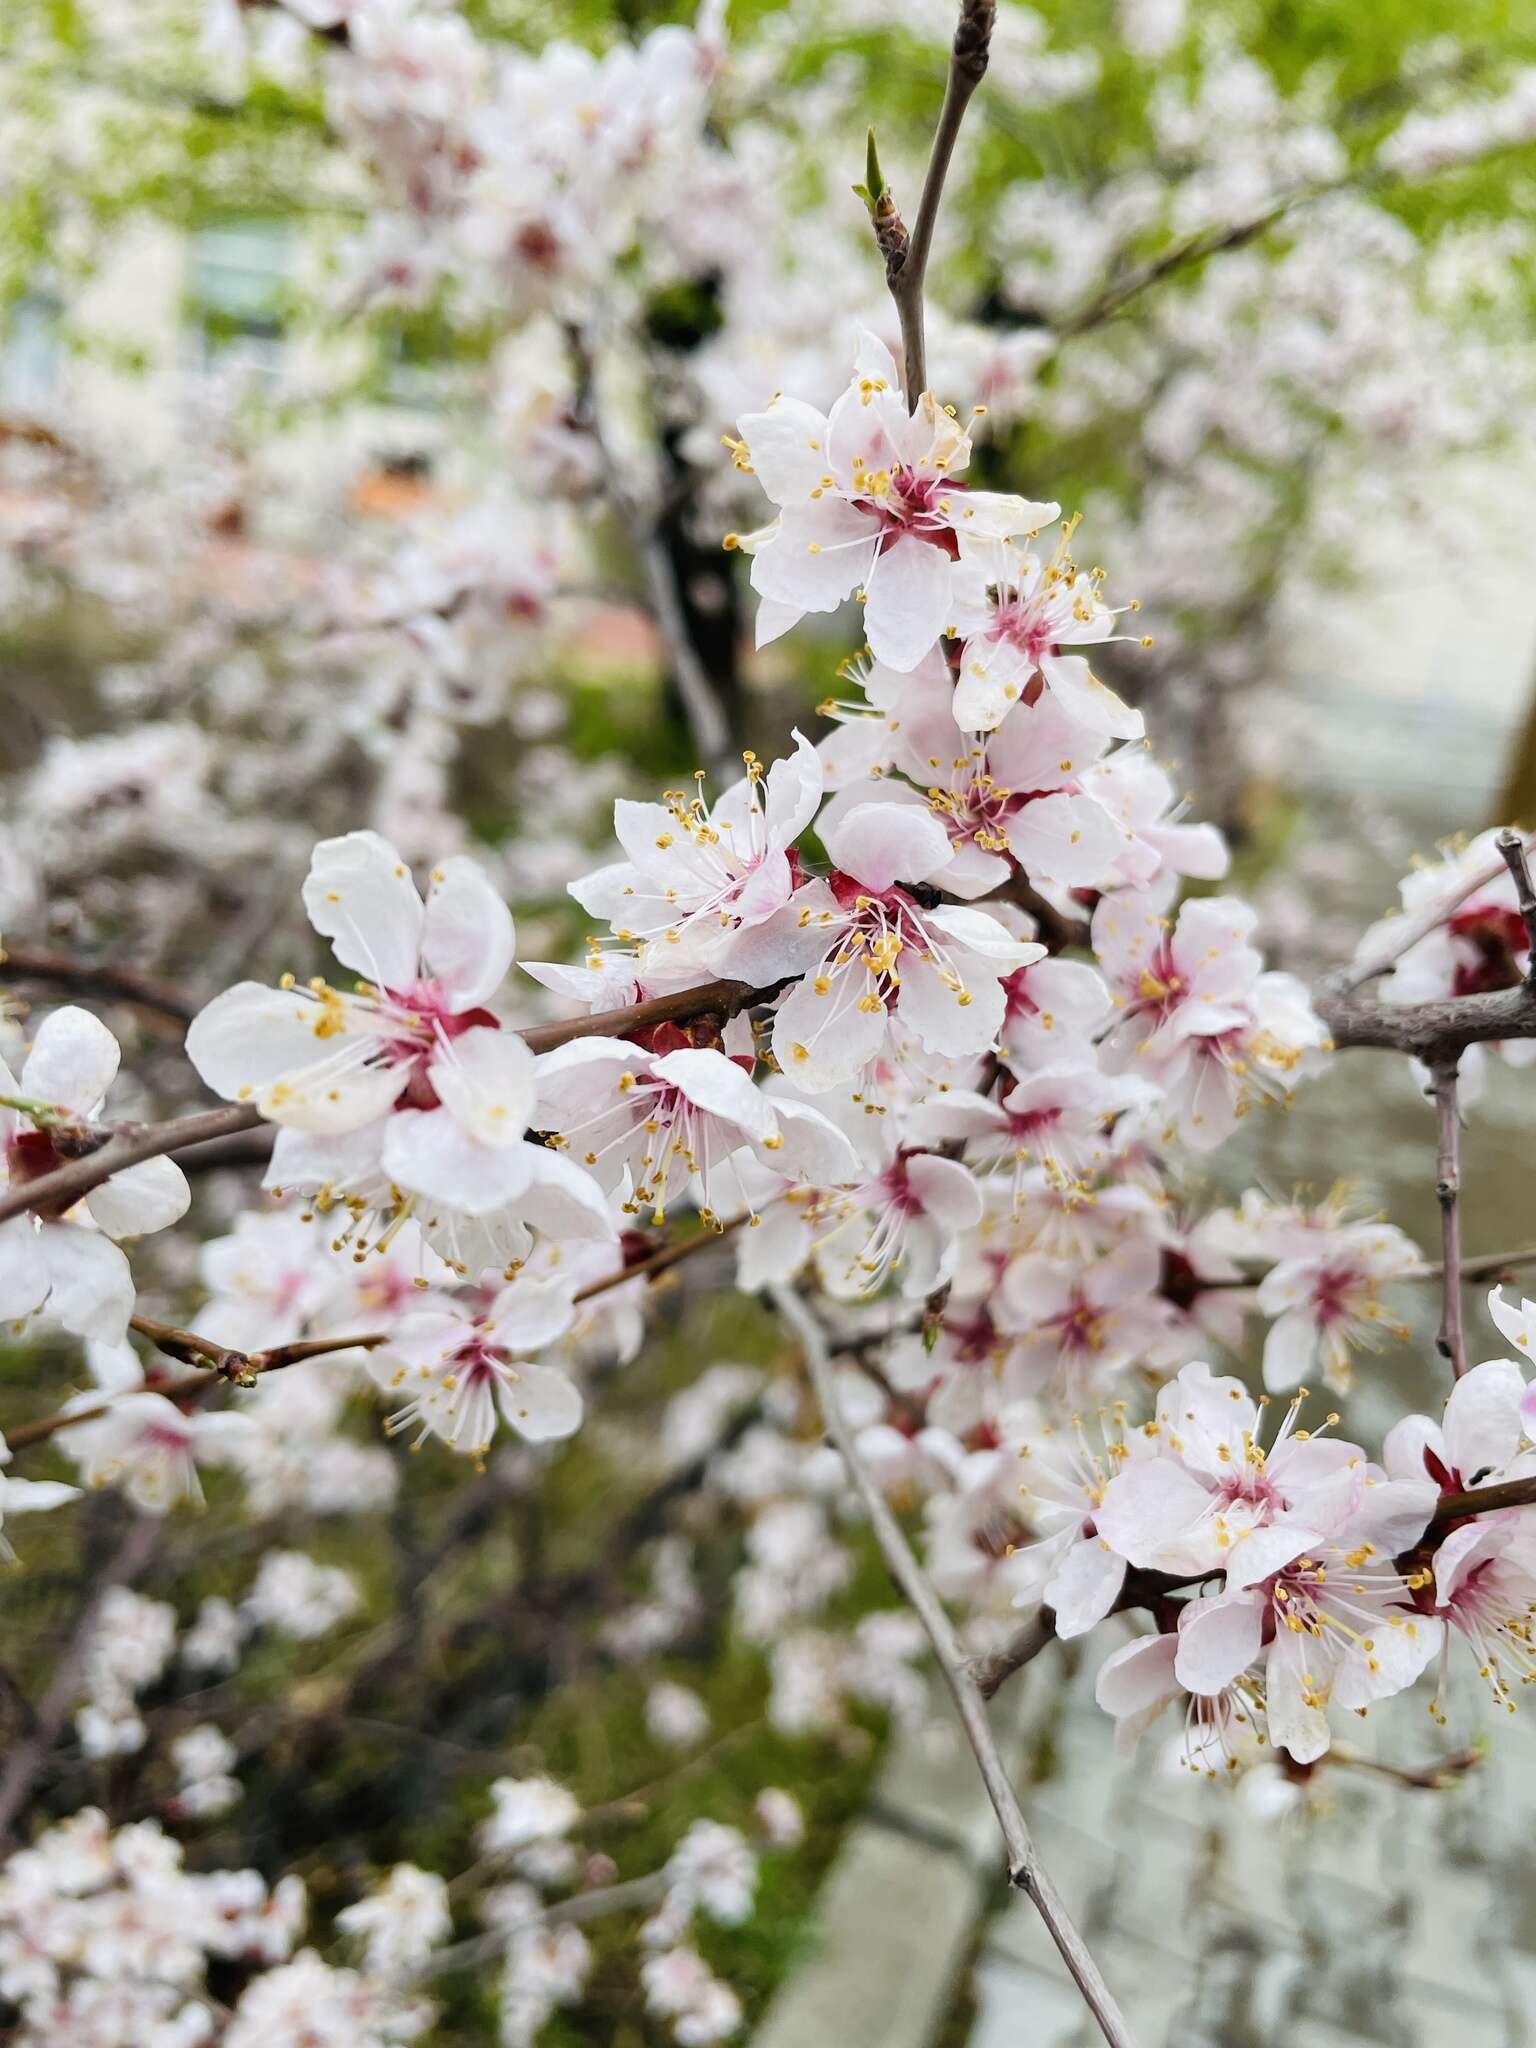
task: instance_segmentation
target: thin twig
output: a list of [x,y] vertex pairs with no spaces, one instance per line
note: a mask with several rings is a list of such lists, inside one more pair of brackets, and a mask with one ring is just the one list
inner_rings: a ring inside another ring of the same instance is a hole
[[1434,1066],[1428,1091],[1437,1106],[1438,1127],[1436,1192],[1442,1218],[1442,1314],[1437,1340],[1438,1349],[1451,1365],[1455,1379],[1463,1377],[1468,1367],[1463,1311],[1463,1286],[1460,1193],[1460,1158],[1461,1124],[1458,1097],[1457,1064],[1454,1059]]
[[966,110],[987,69],[990,42],[996,11],[995,0],[961,0],[942,104],[915,219],[901,263],[892,272],[888,255],[888,281],[902,331],[906,399],[911,411],[927,385],[924,303],[926,272],[945,183]]
[[884,1497],[865,1467],[838,1400],[831,1354],[822,1326],[800,1297],[784,1286],[768,1290],[776,1309],[796,1335],[831,1438],[862,1501],[891,1576],[916,1613],[931,1642],[996,1815],[1007,1848],[1009,1883],[1031,1898],[1106,2041],[1114,2048],[1132,2048],[1133,2039],[1126,2021],[1041,1861],[994,1739],[984,1701],[940,1599],[906,1541]]
[[1498,837],[1496,844],[1515,884],[1518,906],[1529,944],[1529,957],[1526,975],[1527,986],[1536,983],[1536,894],[1528,867],[1525,843],[1519,833],[1506,829]]
[[201,1006],[194,998],[173,984],[115,963],[82,961],[63,953],[8,946],[0,955],[0,982],[41,983],[123,1001],[158,1014],[183,1031]]
[[411,1981],[425,1981],[458,1969],[482,1964],[496,1958],[520,1932],[543,1925],[578,1922],[657,1904],[666,1891],[666,1872],[661,1871],[575,1895],[551,1904],[540,1913],[436,1951],[413,1975]]
[[[346,1351],[376,1349],[390,1341],[386,1332],[314,1338],[246,1353],[215,1343],[192,1332],[134,1315],[130,1325],[168,1356],[204,1369],[150,1389],[172,1400],[199,1399],[221,1381],[247,1387],[256,1379],[310,1360]],[[751,1220],[751,1212],[742,1212],[721,1226],[666,1245],[642,1259],[591,1282],[572,1295],[573,1306],[579,1306],[627,1282],[651,1280],[719,1242]],[[14,1428],[6,1436],[12,1453],[106,1414],[120,1396],[113,1394],[89,1406],[72,1406]]]
[[968,1669],[983,1699],[990,1700],[1007,1680],[1057,1640],[1054,1615],[1051,1609],[1042,1605],[996,1649],[971,1660]]

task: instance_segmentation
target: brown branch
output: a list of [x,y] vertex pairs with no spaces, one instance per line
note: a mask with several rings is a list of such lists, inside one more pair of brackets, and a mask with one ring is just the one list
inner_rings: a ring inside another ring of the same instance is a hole
[[1397,1005],[1324,990],[1315,997],[1315,1009],[1327,1026],[1334,1048],[1370,1047],[1407,1053],[1430,1066],[1455,1061],[1470,1045],[1536,1037],[1536,991],[1523,986],[1493,992]]
[[927,268],[945,183],[966,110],[987,69],[991,36],[996,13],[996,0],[961,0],[942,104],[915,220],[899,264],[893,248],[887,255],[888,283],[901,326],[907,404],[912,411],[927,384],[924,295]]
[[183,1031],[201,1007],[195,998],[171,983],[115,963],[82,961],[62,953],[11,946],[0,952],[0,982],[40,983],[125,1002],[157,1014]]
[[[187,1330],[134,1315],[129,1324],[168,1356],[203,1369],[151,1389],[173,1400],[198,1399],[221,1381],[245,1388],[261,1377],[312,1359],[352,1349],[372,1350],[388,1342],[386,1331],[309,1339],[246,1353],[216,1343]],[[630,1281],[653,1279],[741,1228],[751,1219],[745,1211],[720,1226],[662,1247],[647,1257],[593,1281],[575,1293],[572,1304],[580,1305]],[[48,1439],[60,1431],[98,1418],[109,1410],[117,1396],[109,1396],[88,1407],[71,1407],[18,1426],[5,1438],[11,1452]]]
[[1468,1363],[1463,1312],[1463,1286],[1460,1196],[1460,1151],[1461,1133],[1456,1060],[1435,1064],[1428,1092],[1436,1103],[1438,1124],[1436,1191],[1442,1219],[1442,1312],[1436,1345],[1458,1379],[1466,1374]]
[[1501,857],[1508,868],[1515,885],[1518,906],[1529,944],[1529,958],[1526,977],[1528,987],[1536,982],[1536,895],[1528,867],[1525,843],[1519,833],[1506,828],[1499,836],[1496,842]]
[[1032,1661],[1057,1639],[1053,1611],[1042,1605],[997,1649],[971,1660],[968,1669],[982,1698],[989,1701],[1009,1677]]
[[[232,1104],[155,1125],[118,1124],[93,1127],[78,1134],[81,1154],[53,1171],[0,1191],[0,1222],[28,1210],[58,1210],[81,1198],[116,1172],[155,1156],[168,1155],[256,1128],[263,1121],[254,1104]],[[719,980],[622,1008],[566,1021],[524,1028],[519,1034],[534,1053],[548,1051],[574,1040],[596,1035],[619,1036],[666,1022],[688,1020],[711,1014],[727,1019],[754,1003],[767,1001],[780,992],[783,982],[759,989],[735,980]]]
[[890,1574],[923,1625],[944,1676],[1000,1826],[1007,1852],[1009,1883],[1031,1898],[1110,2048],[1133,2048],[1133,2037],[1115,1999],[1076,1928],[1039,1855],[992,1735],[985,1704],[940,1598],[910,1548],[886,1500],[865,1467],[839,1403],[826,1333],[801,1298],[786,1287],[776,1286],[768,1291],[780,1315],[795,1333],[830,1436],[863,1503]]
[[1536,1476],[1442,1495],[1429,1521],[1426,1535],[1431,1536],[1448,1525],[1476,1515],[1536,1504]]
[[[1462,1261],[1462,1277],[1464,1282],[1497,1277],[1536,1262],[1536,1247],[1527,1247],[1513,1252],[1483,1255]],[[1426,1264],[1423,1270],[1424,1277],[1442,1274],[1444,1270],[1442,1263]],[[1415,1273],[1402,1276],[1406,1278],[1421,1277]]]

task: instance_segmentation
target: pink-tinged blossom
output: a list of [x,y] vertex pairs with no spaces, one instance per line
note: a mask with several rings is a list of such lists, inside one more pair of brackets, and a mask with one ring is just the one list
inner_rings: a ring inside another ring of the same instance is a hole
[[1497,1704],[1515,1712],[1515,1688],[1536,1684],[1536,1527],[1528,1510],[1516,1510],[1467,1521],[1451,1528],[1434,1553],[1426,1579],[1432,1580],[1434,1609],[1448,1628],[1468,1642],[1479,1673]]
[[1361,1346],[1379,1350],[1384,1334],[1406,1339],[1409,1330],[1380,1298],[1382,1284],[1423,1269],[1418,1249],[1397,1227],[1379,1222],[1342,1223],[1308,1246],[1301,1256],[1281,1259],[1260,1282],[1256,1303],[1263,1314],[1276,1318],[1265,1341],[1264,1382],[1274,1392],[1294,1387],[1319,1368],[1327,1386],[1346,1391],[1353,1375],[1352,1353]]
[[[115,1240],[153,1233],[178,1220],[191,1198],[183,1172],[169,1158],[157,1157],[119,1171],[75,1204],[24,1212],[0,1223],[0,1320],[19,1322],[41,1312],[75,1335],[113,1345],[124,1340],[135,1298],[128,1261]],[[50,1173],[65,1162],[55,1143],[54,1127],[87,1124],[97,1119],[118,1069],[120,1052],[114,1035],[88,1011],[72,1006],[52,1012],[40,1025],[18,1081],[0,1061],[0,1096],[33,1105],[35,1115],[0,1102],[0,1184],[15,1190]]]
[[1106,1064],[1132,1068],[1164,1089],[1171,1132],[1198,1151],[1210,1150],[1224,1142],[1255,1102],[1287,1096],[1296,1080],[1316,1065],[1329,1042],[1303,985],[1290,975],[1263,971],[1262,957],[1249,942],[1256,914],[1233,897],[1198,899],[1185,903],[1172,924],[1161,915],[1156,897],[1124,890],[1102,898],[1092,921],[1093,947],[1121,1014],[1105,1046]]
[[924,668],[893,698],[896,708],[883,727],[863,720],[854,725],[885,736],[864,777],[850,777],[823,814],[822,832],[852,807],[878,794],[882,801],[927,807],[940,819],[951,841],[951,858],[928,877],[936,886],[969,900],[1000,888],[1019,867],[1034,881],[1067,891],[1105,886],[1131,846],[1125,830],[1090,790],[1088,774],[1106,743],[1049,700],[1013,712],[997,730],[979,736],[956,724],[947,668],[941,662],[937,679]]
[[[1383,1445],[1383,1464],[1395,1480],[1432,1483],[1443,1492],[1458,1493],[1524,1474],[1529,1465],[1524,1443],[1530,1424],[1530,1396],[1520,1364],[1501,1358],[1479,1364],[1456,1381],[1447,1398],[1439,1422],[1419,1413],[1402,1417],[1388,1432]],[[1495,1288],[1489,1305],[1506,1336],[1511,1315]]]
[[870,801],[856,806],[827,828],[824,842],[837,870],[828,880],[810,883],[797,894],[798,920],[816,938],[819,954],[779,1007],[774,1026],[774,1057],[793,1085],[818,1094],[860,1076],[883,1051],[892,1016],[929,1051],[957,1059],[989,1050],[1004,1017],[1003,975],[1044,956],[1043,946],[1016,938],[986,911],[960,906],[925,907],[905,884],[921,883],[948,860],[951,846],[942,825],[928,810]]
[[319,978],[306,987],[240,983],[205,1008],[188,1031],[187,1053],[207,1085],[231,1101],[252,1102],[267,1119],[315,1138],[345,1137],[384,1119],[378,1157],[390,1181],[473,1215],[487,1212],[525,1192],[534,1174],[534,1150],[523,1138],[533,1104],[534,1062],[524,1043],[484,1007],[502,986],[513,959],[515,934],[511,915],[477,864],[458,856],[435,868],[425,903],[395,849],[373,832],[356,832],[317,844],[303,892],[310,920],[344,965],[367,978],[356,993],[343,993]]
[[879,1172],[850,1191],[842,1202],[830,1206],[831,1222],[818,1233],[815,1252],[818,1274],[831,1294],[854,1298],[875,1292],[890,1279],[896,1279],[903,1298],[920,1301],[944,1284],[954,1270],[963,1233],[981,1221],[983,1201],[973,1175],[964,1164],[928,1152],[900,1150]]
[[[801,878],[792,849],[815,816],[822,793],[822,767],[815,749],[796,732],[796,751],[764,771],[751,755],[747,774],[711,807],[699,793],[669,792],[663,804],[619,800],[615,805],[615,831],[626,858],[570,885],[570,892],[590,914],[606,919],[623,945],[639,948],[638,973],[673,985],[735,972],[731,943],[738,932],[755,930],[785,906]],[[762,977],[765,963],[762,942],[754,949],[753,972]],[[792,972],[797,962],[791,950],[781,971]]]
[[203,1464],[236,1464],[255,1438],[256,1425],[249,1417],[233,1413],[186,1413],[161,1394],[146,1390],[117,1397],[100,1415],[69,1430],[61,1441],[88,1486],[117,1486],[145,1513],[164,1514],[184,1498],[199,1503],[203,1496],[197,1468]]
[[204,1243],[199,1260],[201,1277],[211,1296],[192,1324],[195,1333],[219,1344],[247,1352],[288,1344],[306,1334],[312,1318],[321,1311],[340,1277],[335,1256],[328,1251],[318,1230],[288,1210],[239,1214],[231,1234]]
[[913,670],[950,625],[956,612],[953,581],[962,535],[999,537],[1030,533],[1055,517],[1059,507],[1005,494],[975,491],[954,480],[970,459],[970,435],[925,391],[910,415],[893,359],[883,343],[861,330],[853,380],[827,416],[799,399],[779,397],[765,411],[743,416],[734,454],[738,466],[753,471],[780,512],[771,527],[739,540],[753,555],[752,583],[762,599],[756,624],[759,647],[782,634],[807,612],[831,612],[857,589],[863,593],[865,634],[876,659],[901,672]]
[[1312,1762],[1330,1747],[1329,1709],[1361,1710],[1410,1686],[1441,1649],[1444,1625],[1415,1606],[1417,1580],[1403,1575],[1391,1561],[1421,1537],[1434,1501],[1434,1489],[1383,1481],[1365,1490],[1359,1506],[1327,1542],[1308,1549],[1262,1583],[1200,1596],[1182,1614],[1174,1674],[1185,1690],[1209,1697],[1222,1695],[1253,1669],[1261,1672],[1266,1723],[1270,1742],[1300,1763]]
[[668,1204],[697,1179],[708,1217],[750,1204],[733,1156],[745,1149],[757,1163],[786,1178],[836,1186],[857,1176],[859,1162],[835,1124],[808,1105],[768,1095],[754,1085],[743,1064],[717,1049],[685,1045],[656,1054],[628,1041],[595,1037],[578,1039],[542,1057],[539,1063],[539,1114],[553,1141],[620,1198],[627,1213],[650,1209],[656,1222],[664,1221]]
[[480,1459],[496,1435],[497,1413],[519,1436],[536,1443],[568,1437],[580,1426],[584,1404],[578,1390],[562,1370],[528,1361],[564,1335],[575,1317],[568,1290],[552,1283],[517,1279],[506,1286],[478,1313],[452,1304],[403,1316],[387,1345],[369,1354],[369,1371],[385,1392],[405,1398],[389,1419],[391,1432],[415,1426],[418,1440],[433,1434],[451,1449]]
[[1148,1106],[1158,1099],[1156,1089],[1132,1075],[1107,1076],[1092,1064],[1057,1064],[1032,1070],[992,1096],[954,1087],[930,1098],[911,1113],[908,1127],[928,1140],[967,1139],[969,1156],[980,1172],[1011,1168],[1016,1206],[1021,1202],[1024,1174],[1038,1166],[1054,1184],[1083,1187],[1111,1160],[1108,1128],[1125,1110]]
[[1031,1554],[1034,1527],[1023,1511],[1015,1459],[1005,1449],[989,1448],[968,1453],[955,1470],[951,1488],[934,1492],[926,1504],[924,1564],[937,1589],[946,1597],[985,1610],[1024,1604],[1036,1583]]
[[1117,1374],[1148,1355],[1166,1334],[1172,1320],[1170,1307],[1157,1292],[1160,1264],[1157,1246],[1149,1240],[1130,1239],[1086,1266],[1031,1252],[1013,1259],[1005,1271],[994,1312],[998,1324],[1015,1339],[1010,1355],[1009,1379],[1019,1392],[1032,1393],[1055,1387],[1071,1401],[1104,1391]]
[[1184,803],[1176,801],[1170,776],[1143,747],[1122,747],[1087,771],[1083,787],[1119,824],[1127,837],[1113,875],[1114,882],[1145,891],[1165,903],[1172,900],[1181,877],[1210,882],[1224,878],[1231,859],[1224,836],[1213,824],[1184,822]]
[[1372,1470],[1359,1446],[1298,1427],[1301,1400],[1291,1402],[1270,1442],[1264,1443],[1264,1411],[1236,1378],[1213,1376],[1207,1364],[1189,1363],[1159,1395],[1155,1419],[1141,1434],[1147,1453],[1110,1482],[1098,1523],[1105,1540],[1131,1565],[1181,1576],[1220,1570],[1229,1589],[1251,1585],[1332,1536],[1359,1505]]
[[1056,1633],[1067,1638],[1085,1633],[1111,1612],[1123,1588],[1128,1560],[1105,1540],[1097,1521],[1111,1485],[1137,1451],[1126,1437],[1119,1412],[1099,1411],[1096,1429],[1078,1417],[1063,1427],[1029,1428],[1021,1437],[1005,1426],[1004,1450],[1016,1453],[1020,1511],[1037,1539],[1016,1552],[1018,1606],[1041,1600],[1054,1611]]
[[1107,737],[1139,739],[1144,731],[1144,718],[1095,677],[1079,647],[1101,645],[1112,638],[1116,613],[1100,597],[1101,572],[1083,572],[1067,552],[1071,523],[1049,560],[1005,540],[965,535],[951,610],[950,629],[961,641],[954,710],[956,722],[969,731],[989,732],[1002,725],[1015,706],[1031,704],[1043,688],[1078,725]]

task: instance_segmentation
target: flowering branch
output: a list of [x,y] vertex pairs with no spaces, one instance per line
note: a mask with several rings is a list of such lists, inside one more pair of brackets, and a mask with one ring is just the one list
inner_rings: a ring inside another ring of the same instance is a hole
[[[888,237],[883,244],[890,290],[899,318],[903,340],[906,395],[910,409],[927,386],[924,299],[926,272],[938,213],[951,160],[969,102],[986,72],[996,8],[995,0],[961,0],[943,101],[915,220],[903,251]],[[881,194],[871,195],[871,212]]]
[[[88,1126],[55,1133],[56,1150],[78,1147],[78,1154],[51,1171],[0,1192],[0,1223],[26,1211],[58,1213],[126,1167],[256,1128],[264,1120],[253,1104],[238,1103],[153,1125]],[[726,1019],[779,993],[782,983],[759,989],[735,980],[718,980],[621,1008],[555,1023],[528,1027],[516,1033],[535,1054],[590,1036],[620,1036],[666,1022],[684,1021],[711,1014]]]
[[917,1614],[932,1645],[994,1809],[1007,1849],[1009,1883],[1031,1898],[1106,2041],[1114,2048],[1134,2048],[1126,2021],[1041,1861],[994,1739],[981,1692],[940,1599],[909,1546],[884,1497],[866,1469],[840,1406],[826,1334],[800,1296],[780,1284],[768,1290],[773,1304],[799,1340],[804,1362],[831,1437],[861,1498],[891,1577]]
[[1442,1315],[1436,1344],[1458,1380],[1466,1373],[1468,1364],[1463,1314],[1463,1292],[1461,1218],[1459,1202],[1461,1123],[1458,1098],[1457,1064],[1454,1059],[1434,1065],[1428,1092],[1437,1105],[1438,1124],[1436,1192],[1441,1212],[1443,1260],[1442,1283]]
[[[1324,994],[1330,998],[1347,996],[1367,982],[1387,972],[1400,958],[1441,926],[1461,903],[1498,878],[1501,863],[1494,862],[1476,872],[1448,899],[1442,899],[1414,920],[1394,920],[1382,950],[1361,962],[1353,963],[1330,976],[1324,986]],[[1529,842],[1521,841],[1523,849],[1529,850]]]

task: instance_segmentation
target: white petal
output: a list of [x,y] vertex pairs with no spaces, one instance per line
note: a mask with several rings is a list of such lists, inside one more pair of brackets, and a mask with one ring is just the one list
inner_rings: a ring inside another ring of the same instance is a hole
[[512,964],[515,952],[515,928],[510,911],[477,862],[457,855],[434,867],[425,907],[420,940],[421,963],[429,975],[443,982],[453,993],[452,1009],[459,1011],[485,1004],[500,988]]
[[517,1353],[536,1353],[566,1334],[576,1317],[569,1288],[556,1282],[518,1278],[500,1291],[483,1318],[490,1340],[499,1347]]
[[984,1205],[981,1191],[974,1176],[961,1162],[918,1153],[907,1162],[908,1179],[924,1210],[949,1232],[959,1232],[971,1228],[981,1220]]
[[1461,1474],[1463,1484],[1471,1484],[1478,1473],[1501,1470],[1518,1452],[1522,1438],[1521,1403],[1527,1388],[1520,1367],[1512,1360],[1490,1360],[1475,1367],[1455,1384],[1445,1406],[1442,1428],[1454,1469]]
[[1266,1598],[1258,1591],[1241,1591],[1192,1600],[1181,1615],[1175,1664],[1176,1677],[1189,1691],[1209,1696],[1220,1693],[1247,1669],[1258,1655],[1262,1645]]
[[302,893],[306,911],[315,930],[331,941],[337,959],[381,988],[404,990],[417,980],[424,911],[409,870],[393,846],[376,833],[361,830],[317,843]]
[[878,558],[866,575],[865,632],[876,659],[904,674],[915,669],[938,640],[949,622],[951,558],[942,548],[927,541],[908,536]]
[[1072,1544],[1045,1587],[1045,1597],[1056,1614],[1056,1633],[1064,1640],[1087,1632],[1110,1612],[1123,1586],[1126,1564],[1098,1536],[1090,1536]]
[[823,843],[836,866],[870,889],[882,893],[899,881],[921,882],[951,858],[951,845],[945,828],[930,810],[889,802],[864,802],[851,807],[833,826],[827,826]]
[[87,1196],[86,1205],[95,1223],[111,1237],[121,1239],[150,1234],[178,1221],[190,1205],[190,1189],[182,1170],[169,1157],[159,1156],[121,1170]]
[[583,1413],[582,1395],[564,1373],[554,1368],[527,1364],[517,1366],[515,1383],[498,1388],[501,1410],[508,1424],[530,1441],[541,1442],[567,1438],[579,1428]]
[[1143,715],[1130,707],[1092,674],[1085,656],[1047,655],[1041,660],[1041,669],[1051,690],[1066,711],[1091,731],[1119,738],[1139,739],[1144,733]]
[[738,1127],[744,1135],[759,1140],[776,1135],[777,1128],[771,1105],[740,1066],[720,1052],[703,1048],[686,1048],[655,1059],[653,1070],[657,1077],[678,1090],[697,1107]]
[[1095,1700],[1102,1710],[1118,1719],[1142,1713],[1169,1700],[1180,1690],[1172,1672],[1177,1643],[1170,1633],[1139,1638],[1112,1653],[1099,1669],[1095,1685]]
[[128,1262],[122,1251],[107,1237],[77,1225],[60,1222],[45,1224],[38,1239],[51,1283],[46,1312],[75,1335],[107,1342],[124,1342],[136,1295]]
[[1058,792],[1029,802],[1008,821],[1006,833],[1010,850],[1030,875],[1070,888],[1099,886],[1108,879],[1125,846],[1125,834],[1107,810],[1090,796]]
[[52,1012],[43,1020],[21,1072],[19,1093],[87,1118],[99,1107],[119,1069],[120,1050],[114,1035],[94,1015],[75,1005]]
[[764,411],[743,416],[738,423],[740,434],[747,444],[752,467],[769,498],[780,506],[809,499],[827,470],[827,418],[808,404],[795,398],[779,397]]
[[386,1173],[402,1187],[472,1216],[482,1216],[514,1200],[526,1190],[533,1173],[528,1155],[536,1148],[522,1144],[488,1146],[466,1133],[446,1108],[427,1112],[403,1111],[391,1117],[385,1132],[382,1159]]
[[513,1147],[522,1140],[535,1108],[537,1073],[536,1058],[517,1034],[488,1027],[476,1027],[441,1046],[429,1068],[432,1084],[441,1102],[462,1130],[485,1146]]
[[50,1282],[37,1227],[30,1214],[21,1214],[0,1223],[0,1322],[20,1321],[40,1307],[46,1298]]

